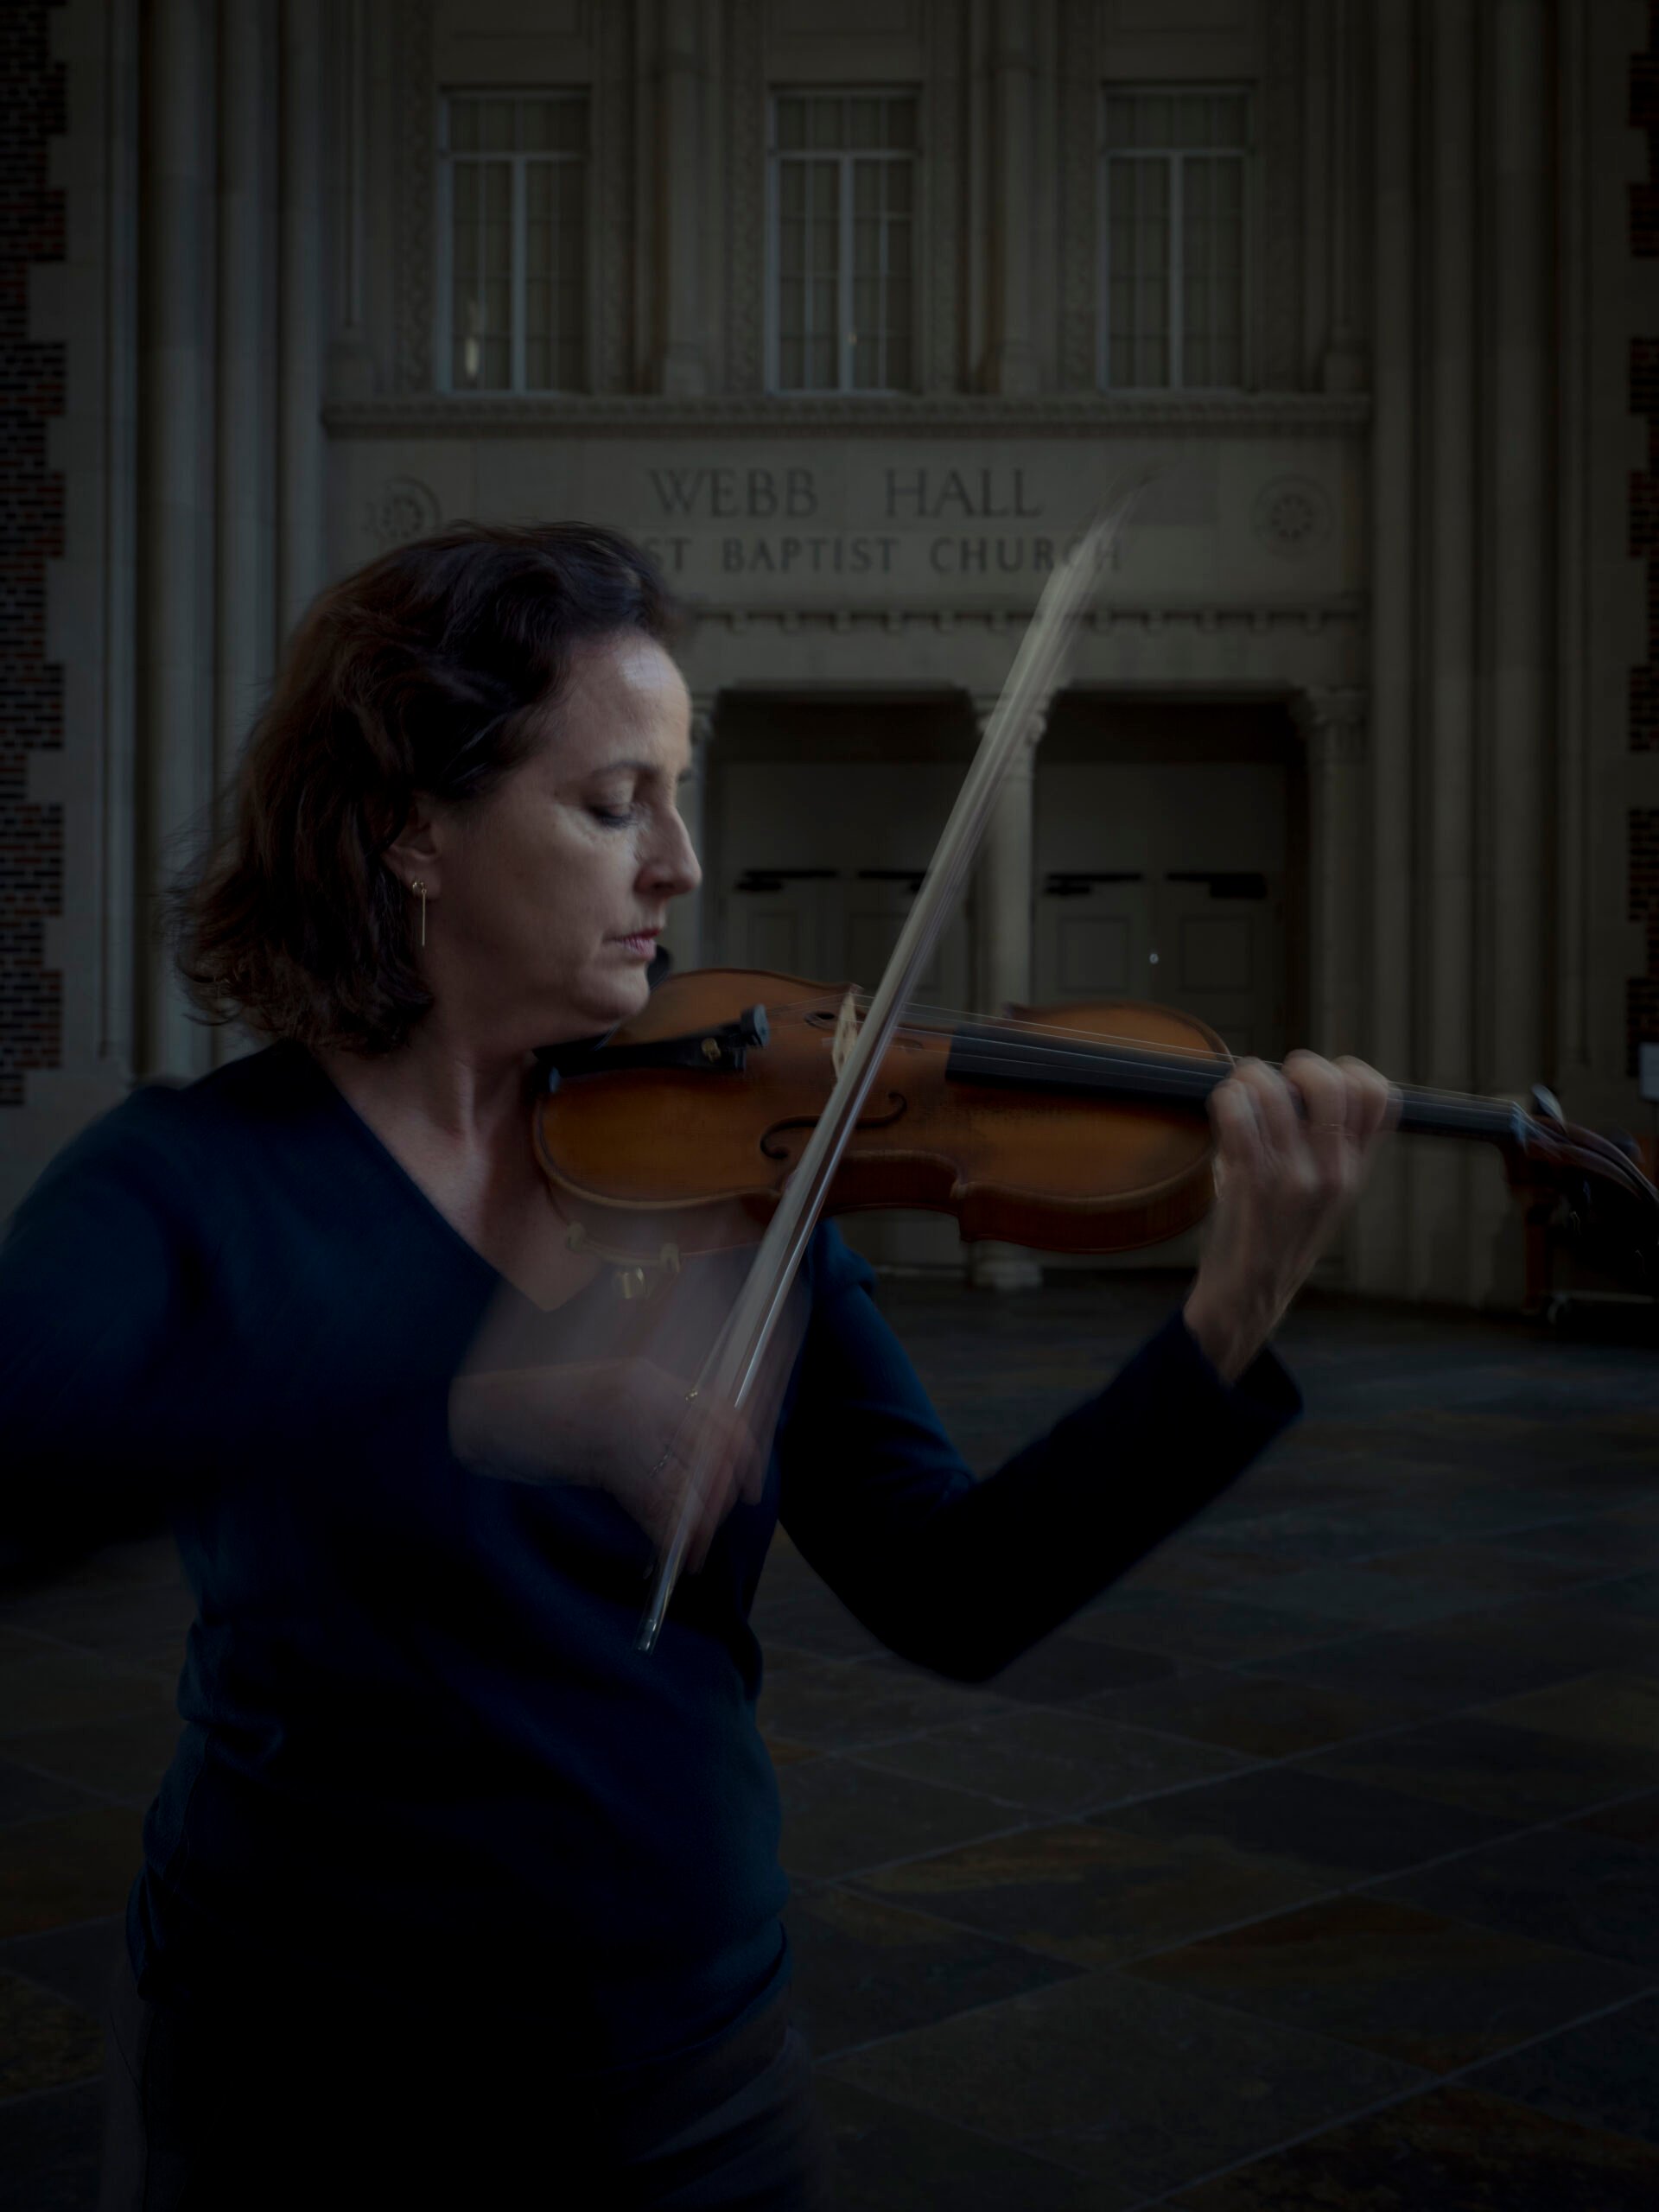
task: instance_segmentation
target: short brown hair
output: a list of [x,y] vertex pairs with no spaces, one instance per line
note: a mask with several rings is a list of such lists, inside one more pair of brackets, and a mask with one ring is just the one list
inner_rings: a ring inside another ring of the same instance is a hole
[[251,736],[234,794],[234,814],[200,866],[176,887],[170,899],[179,970],[199,1011],[216,1023],[240,1020],[266,1036],[378,1053],[399,1046],[431,1001],[411,956],[412,904],[381,861],[404,828],[416,792],[454,804],[480,800],[531,752],[542,714],[556,701],[582,645],[631,631],[669,645],[679,631],[679,614],[656,567],[640,550],[614,531],[574,523],[513,527],[466,522],[396,548],[324,589],[300,620]]

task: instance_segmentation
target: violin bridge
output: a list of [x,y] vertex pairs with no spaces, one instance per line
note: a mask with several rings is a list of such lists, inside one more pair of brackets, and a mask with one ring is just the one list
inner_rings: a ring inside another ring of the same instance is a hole
[[832,1063],[835,1077],[838,1080],[856,1041],[858,1032],[855,990],[849,987],[840,1007],[832,1041]]

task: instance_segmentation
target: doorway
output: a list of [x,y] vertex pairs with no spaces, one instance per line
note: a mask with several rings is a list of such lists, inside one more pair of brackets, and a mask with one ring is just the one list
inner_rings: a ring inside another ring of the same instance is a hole
[[[958,791],[976,741],[970,709],[963,695],[727,693],[719,702],[706,816],[706,874],[713,896],[709,943],[712,964],[763,969],[872,991],[884,972]],[[874,1262],[889,1267],[952,1269],[960,1263],[961,1243],[952,1217],[918,1211],[839,1217],[848,1243]],[[915,993],[916,1004],[962,1010],[969,1005],[971,918],[966,904],[949,919]]]
[[[1305,1009],[1305,785],[1300,744],[1282,702],[1124,699],[1076,691],[1057,702],[1037,757],[1033,799],[1033,1004],[1124,998],[1150,1001],[1196,1016],[1217,1031],[1232,1052],[1278,1061],[1301,1027]],[[1198,1233],[1125,1258],[1125,1264],[1187,1266],[1197,1262]]]

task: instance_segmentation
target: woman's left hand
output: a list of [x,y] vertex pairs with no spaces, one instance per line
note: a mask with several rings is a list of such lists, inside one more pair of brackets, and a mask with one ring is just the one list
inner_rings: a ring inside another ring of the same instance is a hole
[[1216,1138],[1217,1192],[1195,1283],[1183,1309],[1187,1325],[1225,1382],[1233,1382],[1255,1359],[1349,1211],[1369,1173],[1376,1146],[1398,1113],[1387,1078],[1361,1061],[1346,1056],[1333,1064],[1307,1051],[1290,1053],[1281,1072],[1258,1059],[1243,1059],[1210,1098],[1210,1115]]

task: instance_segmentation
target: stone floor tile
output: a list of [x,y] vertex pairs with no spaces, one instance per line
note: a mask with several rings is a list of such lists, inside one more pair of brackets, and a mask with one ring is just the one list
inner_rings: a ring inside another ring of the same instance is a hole
[[1451,1541],[1378,1555],[1365,1563],[1371,1574],[1428,1586],[1459,1588],[1474,1597],[1489,1593],[1497,1598],[1517,1598],[1567,1588],[1596,1579],[1605,1569],[1599,1561],[1563,1555],[1564,1538],[1590,1525],[1574,1519],[1497,1535],[1477,1541]]
[[1006,1827],[1016,1815],[988,1799],[956,1789],[879,1772],[842,1755],[829,1755],[785,1766],[778,1777],[783,1811],[781,1861],[788,1875],[833,1879],[857,1869],[936,1850]]
[[1597,1583],[1593,1594],[1593,1604],[1614,1611],[1659,1621],[1659,1569],[1647,1567],[1638,1573]]
[[1569,1825],[1659,1850],[1659,1790],[1640,1796],[1618,1805],[1602,1808],[1592,1813],[1580,1816]]
[[1115,1829],[1173,1845],[1217,1837],[1251,1858],[1295,1871],[1323,1875],[1325,1887],[1344,1885],[1491,1842],[1507,1832],[1503,1823],[1482,1815],[1388,1789],[1286,1766],[1273,1766],[1091,1816]]
[[1659,1560],[1659,1525],[1645,1526],[1628,1510],[1580,1516],[1493,1539],[1490,1548],[1499,1555],[1528,1566],[1537,1563],[1568,1581],[1603,1578]]
[[890,2101],[819,2070],[815,2090],[831,2145],[830,2169],[836,2212],[1126,2212],[1141,2199],[1138,2192],[1101,2179],[1091,2179],[988,2139],[983,2133]]
[[94,1794],[51,1775],[38,1772],[31,1766],[0,1758],[0,1828],[74,1810],[99,1801]]
[[956,1683],[893,1659],[861,1662],[821,1661],[790,1669],[764,1685],[757,1710],[762,1724],[789,1739],[824,1751],[845,1751],[1005,1707],[994,1693]]
[[823,2074],[1148,2196],[1414,2085],[1422,2075],[1390,2060],[1217,2008],[1116,1973],[1090,1974],[893,2037],[826,2063]]
[[10,1973],[0,1971],[0,2101],[38,2090],[59,2087],[102,2072],[104,2031],[99,2018]]
[[1239,1592],[1240,1601],[1325,1616],[1337,1624],[1332,1633],[1339,1633],[1342,1622],[1400,1629],[1420,1622],[1445,1619],[1503,1604],[1517,1592],[1476,1587],[1456,1578],[1409,1577],[1380,1571],[1383,1562],[1367,1560],[1304,1567],[1259,1589]]
[[1173,1844],[1096,1824],[1058,1823],[947,1850],[857,1878],[855,1887],[1083,1967],[1100,1967],[1153,1952],[1198,1934],[1279,1910],[1329,1885],[1322,1873],[1242,1853],[1224,1836],[1207,1836]]
[[49,1643],[33,1634],[0,1628],[0,1742],[22,1738],[36,1731],[171,1704],[171,1694],[149,1671],[142,1671],[104,1656]]
[[134,1641],[167,1635],[182,1649],[185,1635],[196,1613],[194,1594],[181,1582],[168,1580],[140,1584],[120,1584],[103,1588],[66,1590],[54,1586],[35,1591],[28,1597],[0,1606],[0,1624],[13,1629],[32,1630],[52,1640],[95,1650],[109,1650]]
[[1659,2151],[1630,2137],[1577,2126],[1489,2094],[1453,2085],[1355,2120],[1171,2198],[1181,2212],[1646,2212],[1659,2197]]
[[102,1806],[0,1832],[0,1938],[34,1933],[121,1911],[142,1861],[142,1811],[131,1806]]
[[169,1698],[175,1696],[186,1659],[186,1638],[182,1633],[168,1629],[118,1638],[108,1648],[108,1656],[130,1668],[149,1672],[162,1684]]
[[110,1719],[84,1721],[66,1726],[37,1730],[14,1740],[12,1749],[21,1761],[89,1789],[147,1805],[155,1796],[176,1749],[182,1726],[178,1713],[158,1700],[156,1706]]
[[761,1596],[750,1614],[750,1624],[765,1650],[774,1635],[780,1643],[817,1657],[855,1658],[887,1649],[827,1588],[820,1583],[816,1590],[772,1600]]
[[104,2088],[101,2077],[0,2102],[0,2212],[94,2212],[98,2202],[105,2110]]
[[1044,1640],[989,1680],[986,1687],[1001,1699],[1046,1704],[1065,1704],[1108,1688],[1170,1677],[1177,1671],[1172,1659],[1123,1647],[1107,1635],[1084,1631],[1081,1615],[1065,1628]]
[[762,1726],[760,1732],[775,1767],[787,1765],[823,1756],[817,1749],[773,1735]]
[[1583,2022],[1478,2069],[1467,2077],[1465,2087],[1511,2098],[1560,2119],[1659,2144],[1659,1993],[1652,1993],[1597,2018]]
[[1268,1589],[1280,1576],[1298,1571],[1295,1563],[1227,1544],[1221,1530],[1210,1541],[1182,1532],[1153,1552],[1121,1578],[1098,1603],[1122,1600],[1133,1595],[1205,1592],[1227,1597],[1246,1590]]
[[793,1901],[785,1918],[794,1961],[797,2018],[817,2058],[1067,1977],[1079,1968],[837,1885],[825,1885]]
[[1659,1974],[1659,1850],[1576,1823],[1536,1829],[1443,1864],[1368,1886],[1367,1892],[1638,1966]]
[[124,1912],[35,1935],[16,1936],[0,1944],[0,1971],[22,1975],[87,2013],[100,2017],[105,2005],[110,1979],[118,1960],[125,1959]]
[[1152,1595],[1117,1608],[1108,1603],[1072,1623],[1077,1637],[1160,1655],[1187,1663],[1258,1661],[1340,1637],[1344,1624],[1327,1616],[1277,1605],[1271,1588],[1256,1603],[1201,1593]]
[[149,1538],[109,1545],[64,1564],[50,1567],[32,1576],[18,1576],[0,1601],[0,1618],[12,1604],[25,1603],[39,1590],[48,1589],[62,1597],[80,1591],[111,1591],[143,1585],[170,1584],[180,1588],[188,1587],[175,1541],[168,1530]]
[[1266,1760],[1292,1756],[1401,1724],[1415,1712],[1409,1704],[1211,1669],[1126,1690],[1104,1693],[1082,1701],[1081,1710],[1099,1717],[1224,1747]]
[[1493,1720],[1485,1714],[1460,1714],[1321,1752],[1300,1763],[1302,1770],[1377,1785],[1522,1825],[1564,1816],[1659,1782],[1659,1754],[1618,1741],[1587,1741]]
[[1236,1754],[1106,1722],[1069,1711],[1018,1706],[977,1714],[899,1742],[867,1748],[861,1763],[884,1770],[975,1790],[1037,1817],[1059,1817],[1215,1777],[1248,1764]]
[[1480,1713],[1483,1719],[1555,1734],[1577,1741],[1632,1746],[1659,1754],[1659,1677],[1607,1672],[1584,1675],[1567,1682],[1486,1706]]
[[1327,1899],[1139,1961],[1125,1971],[1219,2005],[1360,2046],[1428,2072],[1445,2074],[1471,2065],[1558,2025],[1640,1993],[1649,1977],[1641,1970],[1390,1901],[1372,1893]]
[[1456,1621],[1395,1631],[1376,1631],[1245,1664],[1243,1671],[1363,1695],[1373,1694],[1411,1702],[1424,1718],[1545,1688],[1588,1672],[1624,1666],[1633,1655],[1628,1622],[1573,1623],[1553,1634],[1507,1605],[1491,1616],[1461,1617]]

